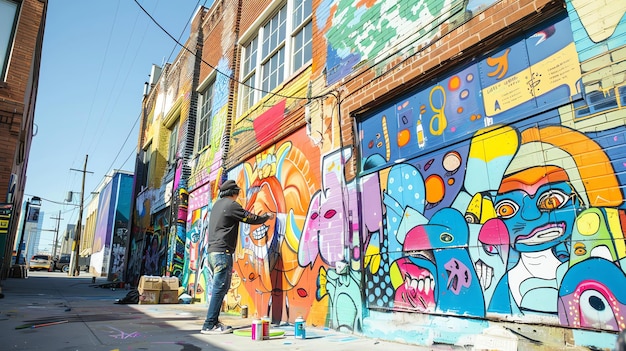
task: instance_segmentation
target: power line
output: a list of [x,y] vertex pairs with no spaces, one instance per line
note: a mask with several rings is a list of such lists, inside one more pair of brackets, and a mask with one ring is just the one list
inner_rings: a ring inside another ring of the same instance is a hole
[[309,97],[291,96],[264,90],[244,83],[221,71],[217,68],[206,61],[184,45],[178,40],[174,37],[136,0],[134,1],[141,9],[160,29],[185,50],[195,57],[201,60],[202,63],[213,69],[216,73],[224,76],[228,79],[236,83],[246,87],[260,92],[265,94],[283,98],[288,99],[309,100],[322,98],[328,95],[329,93],[324,94],[319,96]]

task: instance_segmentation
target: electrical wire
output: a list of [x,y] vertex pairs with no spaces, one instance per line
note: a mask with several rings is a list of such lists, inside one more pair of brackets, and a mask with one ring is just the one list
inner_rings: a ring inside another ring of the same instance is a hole
[[258,91],[264,94],[283,98],[288,99],[309,100],[322,98],[327,96],[329,94],[327,93],[318,96],[310,97],[292,96],[264,90],[259,88],[254,87],[237,80],[230,75],[223,72],[216,67],[212,65],[206,61],[195,52],[188,48],[168,32],[137,0],[133,0],[147,16],[168,36],[186,51],[195,57],[199,59],[203,63],[215,71],[216,73],[224,76],[228,79],[238,84],[256,91]]

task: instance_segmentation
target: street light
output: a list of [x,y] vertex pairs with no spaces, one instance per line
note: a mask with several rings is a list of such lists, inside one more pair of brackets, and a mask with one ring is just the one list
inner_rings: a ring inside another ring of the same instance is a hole
[[[24,243],[24,235],[27,222],[37,222],[39,213],[38,208],[34,208],[32,215],[30,214],[31,206],[37,206],[37,207],[41,206],[41,198],[34,195],[31,199],[27,200],[26,204],[24,217],[23,224],[21,230],[20,239],[17,252],[16,259],[16,264],[19,264],[22,252],[22,247]],[[26,263],[26,257],[25,260]]]

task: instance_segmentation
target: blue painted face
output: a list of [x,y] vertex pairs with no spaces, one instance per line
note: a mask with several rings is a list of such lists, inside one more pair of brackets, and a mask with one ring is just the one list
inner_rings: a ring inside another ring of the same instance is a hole
[[556,247],[563,243],[571,236],[571,232],[578,213],[582,206],[579,196],[567,181],[559,181],[551,183],[547,183],[537,188],[536,194],[532,195],[523,190],[513,190],[496,196],[495,210],[497,215],[505,224],[509,232],[509,238],[512,248],[519,252],[537,252]]

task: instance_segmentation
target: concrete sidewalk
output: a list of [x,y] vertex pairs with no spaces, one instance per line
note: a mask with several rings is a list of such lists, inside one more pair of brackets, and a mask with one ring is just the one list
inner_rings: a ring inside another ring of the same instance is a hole
[[[306,327],[307,339],[295,339],[293,326],[272,326],[271,331],[285,332],[283,336],[264,341],[254,341],[249,337],[232,334],[220,335],[203,335],[199,333],[207,310],[207,304],[195,304],[123,305],[114,303],[128,294],[126,289],[107,289],[93,286],[91,275],[83,273],[78,277],[71,277],[59,272],[34,272],[27,279],[11,278],[0,282],[5,297],[0,300],[0,350],[97,350],[181,350],[188,351],[205,350],[226,351],[253,350],[257,351],[272,350],[316,351],[361,350],[392,350],[396,351],[437,350],[452,350],[451,346],[425,347],[375,340],[327,329]],[[252,319],[223,314],[220,319],[237,330],[249,329]],[[96,283],[107,283],[99,279]]]

